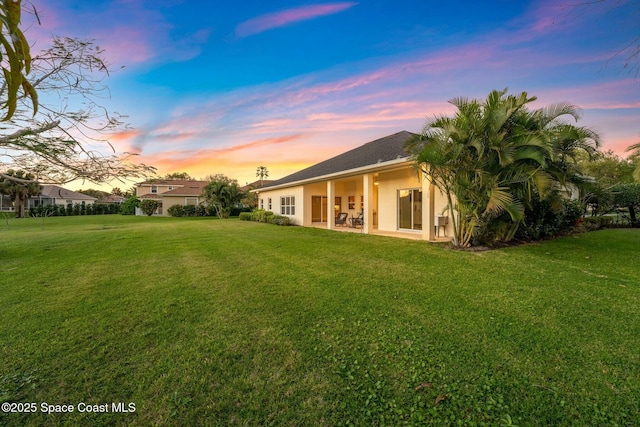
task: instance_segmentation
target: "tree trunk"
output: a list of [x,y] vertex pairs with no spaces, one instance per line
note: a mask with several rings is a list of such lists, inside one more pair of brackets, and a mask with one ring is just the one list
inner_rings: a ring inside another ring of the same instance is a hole
[[23,218],[24,216],[24,202],[23,197],[18,192],[15,197],[14,206],[15,217],[18,218]]
[[629,205],[631,206],[628,206],[629,214],[632,225],[635,225],[637,221],[635,210],[635,209],[633,205]]

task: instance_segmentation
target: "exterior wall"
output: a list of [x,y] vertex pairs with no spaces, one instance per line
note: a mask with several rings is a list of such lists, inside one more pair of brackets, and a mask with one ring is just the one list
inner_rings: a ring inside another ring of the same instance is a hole
[[[304,222],[305,214],[304,195],[305,192],[303,186],[296,186],[288,188],[268,191],[266,190],[258,192],[258,205],[260,208],[261,204],[260,198],[262,201],[264,210],[268,210],[268,198],[272,198],[272,207],[271,211],[278,215],[282,215],[281,210],[281,197],[295,197],[295,215],[284,215],[291,219],[292,224],[297,225],[311,225]],[[310,204],[308,209],[310,212]]]
[[[378,177],[378,230],[383,231],[398,231],[398,190],[405,189],[409,189],[422,188],[423,184],[414,167],[404,169],[390,172],[380,173]],[[426,198],[423,190],[423,215],[427,207]],[[423,229],[426,223],[423,219]]]
[[182,186],[177,186],[162,184],[154,184],[153,187],[157,187],[157,193],[152,193],[152,185],[148,184],[137,186],[136,191],[136,196],[142,196],[150,194],[159,194],[169,191],[173,189],[181,187]]
[[[268,210],[268,198],[272,198],[272,212],[280,215],[280,198],[284,196],[295,196],[296,215],[288,215],[295,225],[312,226],[312,196],[327,197],[333,199],[327,201],[327,228],[335,227],[333,216],[335,196],[342,200],[338,211],[348,213],[349,218],[357,216],[361,211],[365,210],[365,220],[364,233],[377,231],[386,232],[405,232],[409,234],[418,235],[424,240],[432,240],[438,237],[451,236],[452,228],[450,218],[446,228],[436,228],[437,215],[451,215],[446,209],[447,204],[446,197],[434,187],[412,165],[390,171],[382,172],[372,172],[368,174],[274,190],[265,189],[258,193],[259,205],[262,200],[264,210]],[[422,190],[422,230],[399,230],[398,190],[418,189]],[[353,197],[352,207],[348,200]]]

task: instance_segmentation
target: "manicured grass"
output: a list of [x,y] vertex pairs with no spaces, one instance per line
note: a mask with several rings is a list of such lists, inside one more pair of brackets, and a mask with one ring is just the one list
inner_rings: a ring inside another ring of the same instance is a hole
[[[228,220],[95,216],[46,219],[43,227],[32,219],[12,220],[10,229],[0,227],[0,402],[37,402],[38,414],[0,414],[0,425],[412,425],[636,425],[640,417],[640,230],[605,230],[547,242],[484,252],[460,252],[424,242]],[[75,413],[43,415],[40,403],[74,405]],[[108,404],[109,413],[78,413],[78,403]],[[134,413],[112,413],[111,402],[135,403]]]

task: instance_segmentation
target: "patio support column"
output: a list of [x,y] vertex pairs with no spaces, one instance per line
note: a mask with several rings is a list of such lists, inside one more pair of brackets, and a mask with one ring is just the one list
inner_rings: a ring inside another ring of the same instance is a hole
[[332,179],[327,182],[327,229],[332,230],[335,226],[334,209],[333,207],[335,203],[334,201],[335,197],[335,183]]
[[373,229],[373,219],[374,199],[374,178],[373,174],[365,174],[363,177],[363,192],[364,204],[363,209],[364,215],[363,234],[369,234]]
[[423,209],[422,213],[423,217],[423,222],[426,226],[422,231],[422,239],[431,241],[435,240],[435,188],[425,177],[423,172],[421,170],[420,175],[422,185],[423,201]]

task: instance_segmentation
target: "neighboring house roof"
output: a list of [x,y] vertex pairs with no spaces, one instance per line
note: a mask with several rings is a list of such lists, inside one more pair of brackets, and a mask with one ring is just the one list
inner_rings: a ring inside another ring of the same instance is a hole
[[84,194],[72,191],[56,185],[51,185],[47,184],[42,186],[41,195],[52,198],[70,200],[82,200],[90,202],[94,202],[98,199]]
[[195,182],[202,182],[204,181],[190,180],[185,180],[165,179],[154,179],[138,183],[137,186],[141,186],[143,185],[147,186],[168,185],[184,185]]
[[121,203],[125,201],[125,197],[113,194],[109,194],[100,200],[100,202],[105,203]]
[[256,189],[269,186],[270,184],[274,182],[274,180],[268,180],[264,179],[266,180],[258,180],[251,183],[249,183],[244,186],[240,187],[241,192],[242,191],[246,191],[254,189]]
[[165,196],[198,196],[202,194],[203,190],[209,182],[207,181],[189,181],[187,182],[183,182],[184,186],[178,187],[168,191],[160,193],[160,195]]
[[372,141],[334,157],[309,167],[264,186],[265,189],[295,182],[304,181],[323,176],[334,174],[341,172],[373,165],[394,160],[402,159],[406,160],[410,157],[404,148],[406,141],[418,135],[407,131],[402,131],[395,134]]
[[154,181],[147,181],[137,184],[139,186],[154,186],[165,185],[175,187],[170,190],[156,193],[147,194],[137,197],[145,199],[159,199],[165,196],[200,196],[209,181],[183,180],[156,180]]

